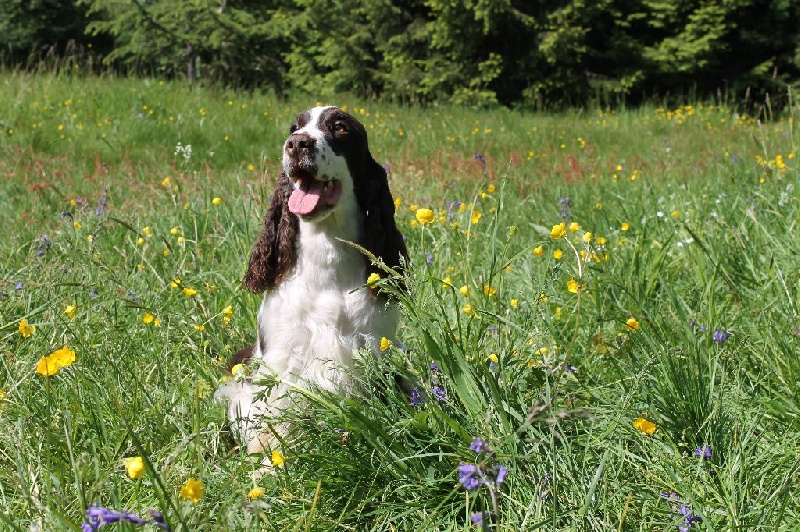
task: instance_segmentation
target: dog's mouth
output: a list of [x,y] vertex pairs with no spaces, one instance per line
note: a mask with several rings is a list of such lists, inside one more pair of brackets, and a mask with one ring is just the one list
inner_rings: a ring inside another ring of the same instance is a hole
[[288,206],[291,213],[300,216],[311,216],[330,209],[336,205],[342,192],[342,181],[335,179],[319,179],[309,176],[299,176],[295,182],[295,188],[289,199]]

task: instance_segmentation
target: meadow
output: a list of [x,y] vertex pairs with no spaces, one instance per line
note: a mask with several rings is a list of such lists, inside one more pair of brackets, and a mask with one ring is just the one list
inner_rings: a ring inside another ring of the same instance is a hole
[[[348,398],[305,389],[295,409],[286,413],[303,435],[272,455],[271,473],[258,477],[261,460],[238,449],[214,395],[232,353],[253,341],[258,298],[239,287],[245,264],[278,172],[281,146],[294,115],[318,102],[299,95],[284,101],[267,94],[227,92],[164,81],[5,72],[0,79],[0,224],[0,524],[2,530],[79,530],[87,515],[123,521],[102,529],[246,530],[796,530],[800,521],[800,460],[800,295],[798,159],[797,107],[766,122],[736,114],[729,105],[694,102],[681,107],[616,110],[587,109],[555,114],[445,106],[414,108],[343,98],[336,102],[364,122],[376,160],[386,164],[411,259],[398,336],[407,349],[385,344],[384,357],[359,356],[360,390]],[[417,384],[412,397],[391,385],[397,373]]]

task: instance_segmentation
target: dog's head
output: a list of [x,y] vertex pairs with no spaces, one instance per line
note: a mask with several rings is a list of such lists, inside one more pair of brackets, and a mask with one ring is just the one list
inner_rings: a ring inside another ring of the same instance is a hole
[[336,107],[316,107],[296,116],[290,130],[290,134],[284,144],[282,163],[283,170],[294,186],[288,205],[290,212],[305,219],[323,217],[335,209],[343,193],[362,188],[367,184],[356,182],[371,178],[364,171],[370,157],[368,147],[366,130],[358,120]]
[[[261,292],[276,285],[287,271],[295,265],[296,253],[295,242],[300,219],[313,223],[326,219],[344,203],[358,206],[361,229],[358,243],[390,267],[397,268],[401,266],[401,258],[407,258],[407,250],[394,221],[395,206],[388,184],[387,172],[373,158],[369,150],[366,129],[357,119],[335,106],[313,108],[298,115],[290,126],[290,133],[283,146],[282,172],[264,221],[264,228],[254,247],[244,281],[244,287],[254,292]],[[368,273],[380,273],[378,268],[365,257]]]

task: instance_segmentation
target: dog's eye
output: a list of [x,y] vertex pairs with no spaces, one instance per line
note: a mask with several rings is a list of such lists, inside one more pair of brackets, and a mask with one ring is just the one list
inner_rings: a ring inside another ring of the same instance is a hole
[[299,125],[295,124],[292,124],[289,129],[290,134],[292,134],[299,130],[300,129]]
[[333,126],[333,131],[336,133],[348,133],[349,129],[346,123],[342,121],[336,121]]

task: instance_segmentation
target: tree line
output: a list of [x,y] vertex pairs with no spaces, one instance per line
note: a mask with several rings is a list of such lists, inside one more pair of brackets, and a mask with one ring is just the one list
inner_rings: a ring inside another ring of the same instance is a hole
[[800,77],[800,2],[793,0],[164,0],[6,0],[0,4],[0,52],[6,65],[35,65],[45,55],[70,56],[89,61],[94,68],[110,68],[126,74],[162,75],[241,88],[266,88],[282,93],[299,89],[323,96],[347,91],[365,97],[407,102],[452,102],[471,105],[508,105],[543,108],[639,102],[643,100],[692,97],[759,98],[785,99]]

